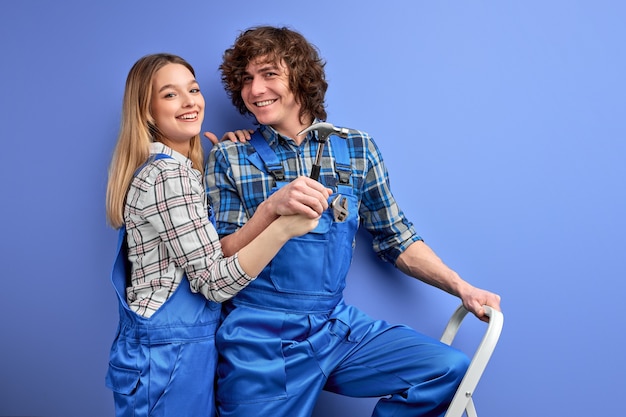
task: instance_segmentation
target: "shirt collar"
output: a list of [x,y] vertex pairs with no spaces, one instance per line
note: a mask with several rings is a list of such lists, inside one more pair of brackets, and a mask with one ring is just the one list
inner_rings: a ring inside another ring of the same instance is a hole
[[[260,130],[263,135],[266,139],[269,145],[273,147],[277,145],[281,141],[292,141],[292,139],[282,135],[278,132],[272,127],[268,125],[260,125]],[[302,142],[304,143],[311,138],[315,141],[319,142],[318,130],[314,130],[314,131],[307,133],[305,140]],[[313,120],[313,124],[321,121],[317,118]]]
[[190,167],[193,166],[191,160],[179,153],[180,152],[175,151],[164,144],[160,142],[150,142],[150,154],[162,153],[172,157],[174,159],[180,163],[186,165]]

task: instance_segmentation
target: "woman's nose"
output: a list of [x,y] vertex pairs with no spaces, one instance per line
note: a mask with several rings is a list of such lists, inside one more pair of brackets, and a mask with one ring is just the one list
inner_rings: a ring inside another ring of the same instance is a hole
[[190,93],[186,93],[184,99],[184,103],[183,101],[184,106],[188,107],[193,106],[195,105],[196,101],[195,97],[191,94]]

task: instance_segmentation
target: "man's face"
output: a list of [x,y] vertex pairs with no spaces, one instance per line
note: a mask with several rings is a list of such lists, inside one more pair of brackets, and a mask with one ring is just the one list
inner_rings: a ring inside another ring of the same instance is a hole
[[241,93],[242,98],[248,110],[253,113],[259,123],[266,125],[270,125],[279,132],[293,138],[301,127],[299,119],[300,104],[297,103],[295,96],[289,87],[288,71],[284,63],[267,63],[265,57],[260,57],[248,64],[243,79],[243,85]]

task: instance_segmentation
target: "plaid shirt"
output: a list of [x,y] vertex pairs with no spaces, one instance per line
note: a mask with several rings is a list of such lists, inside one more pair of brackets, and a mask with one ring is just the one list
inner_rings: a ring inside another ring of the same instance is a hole
[[190,160],[161,143],[152,143],[150,152],[167,154],[172,157],[151,161],[139,171],[131,183],[127,196],[124,217],[127,231],[128,255],[131,266],[131,285],[127,290],[127,301],[132,310],[145,317],[150,317],[174,292],[186,273],[191,290],[200,293],[210,300],[219,302],[229,299],[250,282],[253,278],[245,274],[239,264],[237,255],[224,259],[216,230],[208,219],[206,199],[200,171],[193,169]]
[[[372,138],[364,132],[351,130],[347,139],[351,163],[353,191],[360,202],[359,213],[361,223],[373,236],[373,248],[379,257],[394,264],[398,256],[412,243],[421,239],[398,206],[390,190],[388,174],[379,151]],[[250,143],[224,141],[214,146],[209,155],[205,177],[209,198],[216,211],[217,230],[220,236],[231,234],[243,225],[254,213],[259,204],[268,198],[275,183],[272,177],[265,173],[264,166]],[[310,133],[298,147],[292,139],[281,136],[270,126],[261,125],[261,131],[283,165],[285,172],[285,181],[289,182],[300,176],[309,176],[320,143],[316,132]],[[336,191],[337,178],[331,141],[326,142],[321,165],[320,182]]]

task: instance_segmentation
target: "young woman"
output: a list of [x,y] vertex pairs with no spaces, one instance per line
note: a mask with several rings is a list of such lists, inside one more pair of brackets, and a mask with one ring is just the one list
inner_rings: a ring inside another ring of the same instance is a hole
[[215,349],[214,338],[220,312],[220,302],[231,298],[252,281],[290,238],[307,233],[317,225],[318,220],[296,215],[278,217],[267,229],[233,256],[224,257],[207,204],[202,180],[203,154],[199,136],[204,113],[204,101],[193,68],[182,58],[169,54],[153,54],[141,58],[132,67],[127,78],[123,102],[121,128],[110,168],[106,203],[109,224],[120,229],[118,252],[112,275],[119,301],[120,322],[111,351],[106,383],[114,392],[116,416],[214,416],[213,386],[217,354]]

